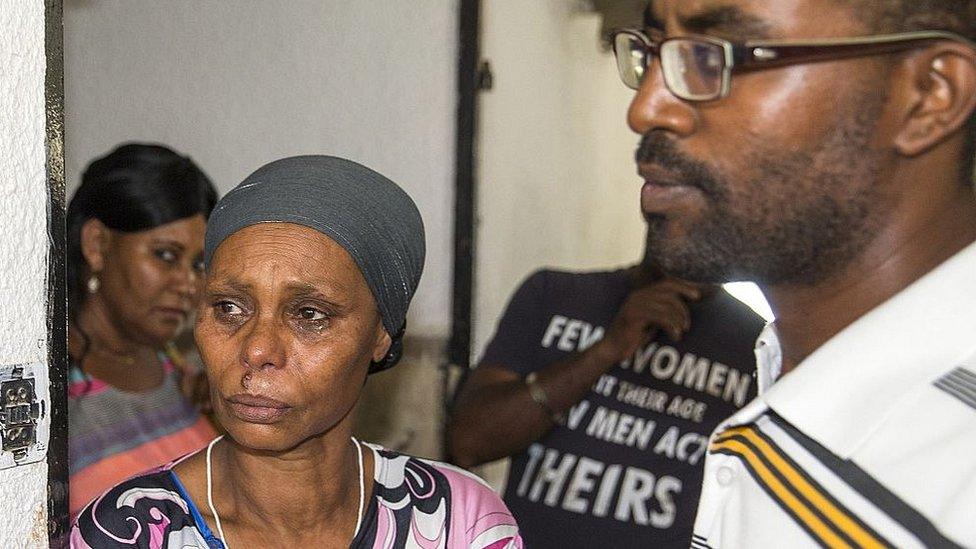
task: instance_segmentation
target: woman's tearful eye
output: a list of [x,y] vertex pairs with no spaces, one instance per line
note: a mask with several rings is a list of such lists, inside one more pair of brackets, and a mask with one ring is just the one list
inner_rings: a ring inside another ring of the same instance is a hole
[[242,308],[233,302],[223,300],[225,301],[218,301],[213,304],[213,308],[216,316],[223,319],[232,319],[242,317],[244,312]]
[[309,307],[304,307],[299,309],[299,315],[302,320],[309,321],[323,321],[328,319],[328,315],[322,311],[315,308]]

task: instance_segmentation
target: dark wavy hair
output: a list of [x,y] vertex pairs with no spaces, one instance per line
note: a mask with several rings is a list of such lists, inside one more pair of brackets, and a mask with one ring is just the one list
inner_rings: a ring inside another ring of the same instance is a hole
[[158,144],[125,143],[106,155],[91,162],[83,174],[81,183],[67,207],[67,254],[68,316],[73,322],[85,298],[87,277],[91,275],[81,250],[81,228],[89,219],[97,219],[112,231],[135,232],[147,230],[175,221],[201,214],[207,219],[217,200],[217,193],[212,182],[192,160]]

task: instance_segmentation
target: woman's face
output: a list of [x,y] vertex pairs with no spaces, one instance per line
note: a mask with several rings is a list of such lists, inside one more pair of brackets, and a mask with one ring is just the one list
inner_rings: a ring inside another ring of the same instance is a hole
[[217,249],[211,261],[195,327],[196,340],[209,376],[214,409],[221,423],[238,443],[254,450],[286,451],[317,435],[325,433],[344,420],[359,397],[371,361],[383,358],[390,344],[371,291],[352,257],[333,240],[307,227],[286,223],[264,223],[245,228],[228,237]]
[[92,220],[83,229],[83,249],[90,269],[97,274],[100,284],[97,294],[88,298],[100,300],[116,330],[125,338],[138,343],[159,347],[172,339],[185,327],[189,314],[193,311],[203,283],[202,256],[206,221],[201,214],[159,226],[149,230],[130,233],[109,230],[98,221]]

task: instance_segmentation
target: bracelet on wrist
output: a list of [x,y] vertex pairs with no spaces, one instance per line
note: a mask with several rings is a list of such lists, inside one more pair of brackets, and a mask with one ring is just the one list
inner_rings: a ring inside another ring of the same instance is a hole
[[543,409],[554,423],[561,424],[565,421],[565,414],[560,413],[553,409],[549,401],[548,395],[545,390],[537,383],[537,372],[530,372],[523,380],[528,389],[531,399]]

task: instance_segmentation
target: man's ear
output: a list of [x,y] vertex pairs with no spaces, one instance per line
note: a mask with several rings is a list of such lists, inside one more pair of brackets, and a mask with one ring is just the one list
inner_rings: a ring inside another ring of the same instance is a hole
[[384,360],[392,345],[392,338],[381,324],[380,324],[374,344],[374,348],[372,356],[372,360],[375,364]]
[[111,238],[111,232],[99,219],[90,219],[82,225],[80,237],[80,241],[82,254],[91,272],[96,273],[104,269],[105,258]]
[[901,154],[909,157],[919,155],[945,140],[965,126],[972,116],[976,103],[976,51],[964,45],[947,41],[923,50],[907,59],[904,68],[907,72],[902,80],[902,89],[894,92],[902,101],[902,125],[895,138],[895,146]]

